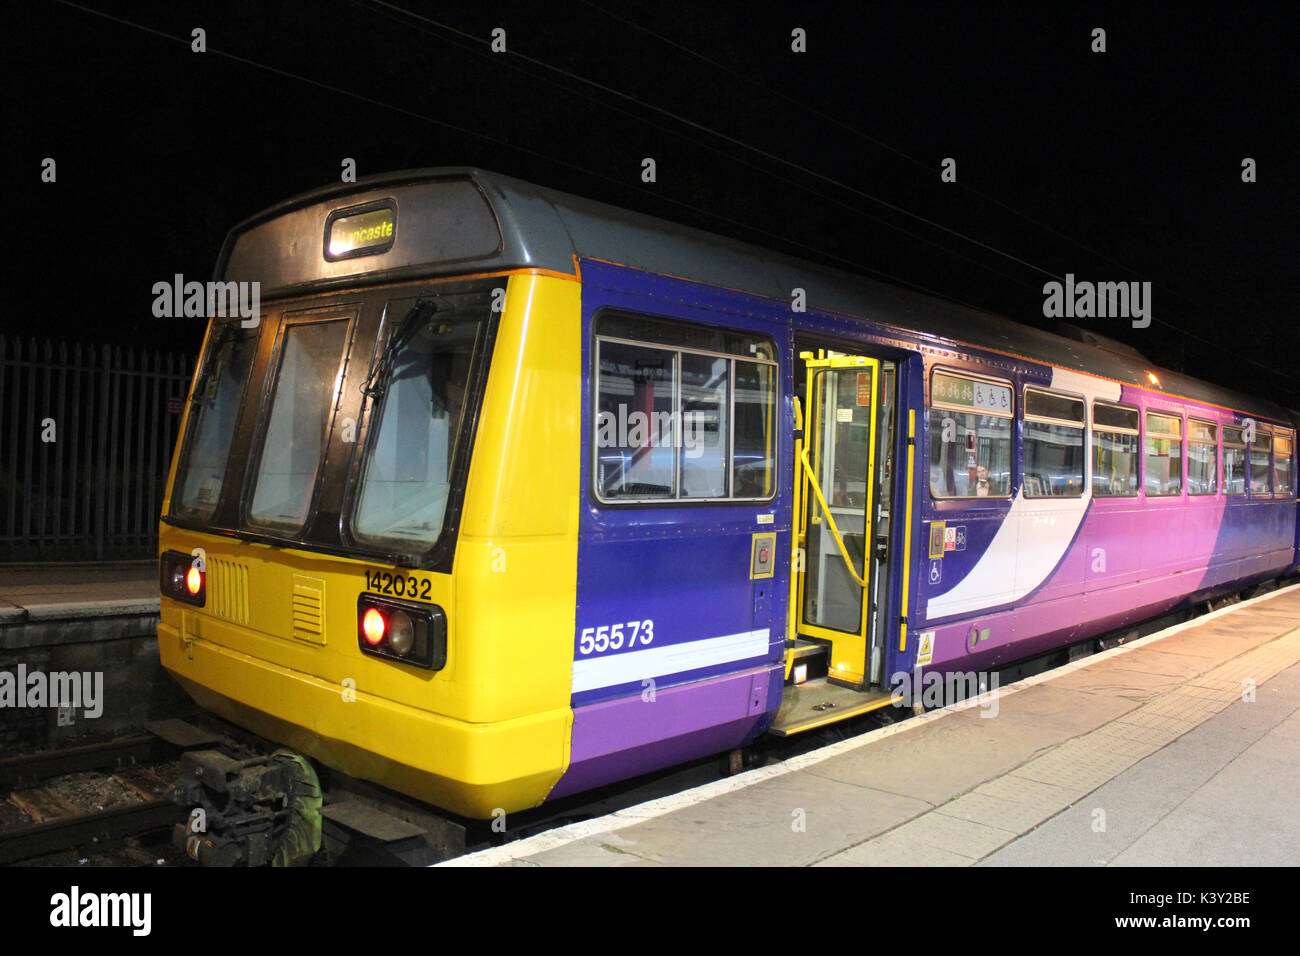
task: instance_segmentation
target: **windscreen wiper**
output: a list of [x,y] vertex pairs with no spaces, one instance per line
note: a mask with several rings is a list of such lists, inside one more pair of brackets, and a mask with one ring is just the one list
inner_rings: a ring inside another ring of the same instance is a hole
[[195,405],[202,401],[214,372],[220,363],[222,350],[228,345],[239,341],[244,333],[238,322],[231,321],[222,325],[217,339],[209,353],[210,357],[204,367],[201,375],[190,396],[190,404]]
[[378,361],[361,386],[362,393],[373,400],[382,396],[387,387],[392,364],[398,351],[440,308],[440,303],[431,299],[420,299],[401,321],[390,336]]

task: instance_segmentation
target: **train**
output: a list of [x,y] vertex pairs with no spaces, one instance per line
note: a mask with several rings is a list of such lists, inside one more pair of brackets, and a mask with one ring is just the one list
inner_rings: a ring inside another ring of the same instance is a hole
[[200,707],[306,761],[470,820],[487,820],[709,755],[734,753],[765,735],[792,736],[899,703],[899,685],[931,675],[989,672],[1287,574],[1300,564],[1294,414],[1276,403],[1183,376],[1088,328],[1055,334],[943,300],[475,168],[430,168],[330,186],[283,202],[233,227],[222,246],[214,282],[259,284],[260,315],[211,318],[168,476],[160,523],[160,660]]

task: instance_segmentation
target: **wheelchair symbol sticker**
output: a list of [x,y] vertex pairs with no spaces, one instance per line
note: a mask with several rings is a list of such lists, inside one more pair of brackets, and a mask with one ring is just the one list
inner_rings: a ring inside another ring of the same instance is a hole
[[929,576],[929,581],[932,585],[940,583],[941,579],[941,561],[937,560],[930,561]]

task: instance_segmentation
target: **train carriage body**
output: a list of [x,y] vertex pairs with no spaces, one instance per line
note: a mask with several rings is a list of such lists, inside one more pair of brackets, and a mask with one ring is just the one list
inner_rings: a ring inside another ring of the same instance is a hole
[[474,169],[406,173],[319,191],[274,208],[231,231],[216,279],[261,283],[263,314],[253,323],[213,320],[168,482],[162,525],[161,660],[203,707],[324,764],[469,817],[483,818],[748,743],[761,733],[793,734],[888,704],[902,677],[989,670],[1296,567],[1295,425],[1281,408],[1156,369],[1132,351],[1045,334],[997,318]]

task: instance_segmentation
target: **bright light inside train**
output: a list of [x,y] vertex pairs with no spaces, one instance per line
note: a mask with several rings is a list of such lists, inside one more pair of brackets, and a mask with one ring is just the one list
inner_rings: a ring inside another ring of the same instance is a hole
[[202,574],[197,567],[191,566],[186,575],[185,581],[186,587],[191,595],[197,595],[202,587]]
[[382,613],[377,609],[372,607],[365,611],[362,621],[362,632],[367,642],[372,645],[377,645],[383,641],[386,629],[386,622]]

